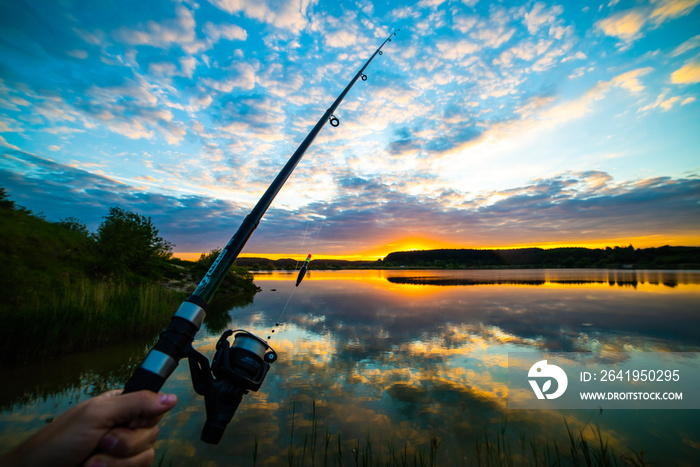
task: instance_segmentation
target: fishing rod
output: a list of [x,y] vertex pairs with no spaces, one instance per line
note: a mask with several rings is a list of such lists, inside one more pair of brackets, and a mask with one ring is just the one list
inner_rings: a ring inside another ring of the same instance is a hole
[[[333,114],[358,79],[368,80],[364,72],[376,55],[383,55],[382,48],[397,33],[393,32],[379,47],[358,72],[319,120],[299,146],[221,252],[194,291],[179,307],[168,326],[160,335],[159,339],[125,385],[124,393],[147,389],[157,393],[184,357],[188,358],[194,390],[205,397],[207,418],[201,439],[207,443],[217,444],[245,394],[250,390],[258,391],[272,363],[277,360],[277,355],[267,342],[245,330],[225,331],[216,345],[216,353],[210,366],[208,359],[193,348],[192,343],[203,322],[209,302],[270,205],[324,125],[328,122],[336,128],[339,124],[339,118]],[[234,335],[234,341],[230,346],[227,338]]]

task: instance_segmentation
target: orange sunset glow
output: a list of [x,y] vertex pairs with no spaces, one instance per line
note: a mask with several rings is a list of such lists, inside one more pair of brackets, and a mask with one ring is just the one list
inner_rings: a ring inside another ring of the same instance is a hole
[[[635,236],[594,240],[582,240],[578,242],[564,241],[556,241],[542,242],[502,244],[490,245],[491,244],[480,245],[436,240],[425,237],[405,237],[368,250],[363,250],[355,253],[341,254],[327,253],[321,250],[316,252],[309,250],[315,260],[321,259],[359,261],[374,261],[382,259],[390,253],[398,251],[428,250],[437,249],[501,249],[540,248],[544,249],[578,247],[596,249],[611,247],[632,245],[636,248],[653,248],[666,245],[677,246],[700,245],[700,236],[688,235],[676,236]],[[258,258],[264,258],[274,260],[290,258],[302,261],[308,253],[304,251],[283,253],[273,252],[242,252],[239,257]],[[174,256],[184,260],[196,261],[203,252],[175,252]]]

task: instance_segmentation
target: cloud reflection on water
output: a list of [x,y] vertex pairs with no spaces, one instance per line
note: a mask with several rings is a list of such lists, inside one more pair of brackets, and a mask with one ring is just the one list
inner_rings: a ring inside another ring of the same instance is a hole
[[[425,271],[353,271],[327,272],[313,270],[290,299],[295,275],[276,272],[255,277],[262,290],[251,306],[230,310],[232,328],[244,328],[270,341],[280,357],[271,370],[260,392],[247,394],[220,446],[212,447],[197,441],[204,421],[203,400],[192,391],[186,364],[180,365],[164,389],[178,393],[181,401],[163,425],[158,447],[178,464],[203,460],[203,465],[235,465],[251,463],[253,446],[258,436],[260,465],[278,465],[287,461],[294,404],[294,442],[299,450],[313,426],[312,405],[315,401],[320,452],[325,432],[343,435],[343,449],[350,453],[355,439],[363,442],[369,432],[376,447],[394,442],[400,451],[406,442],[426,449],[433,434],[441,440],[444,459],[457,460],[473,454],[473,440],[500,425],[507,412],[509,433],[565,442],[563,417],[580,427],[596,422],[618,452],[654,444],[657,454],[667,452],[689,459],[694,451],[692,441],[700,436],[687,412],[653,411],[654,423],[665,431],[647,429],[650,411],[605,411],[506,411],[508,352],[528,350],[567,351],[698,351],[700,331],[696,310],[700,291],[699,273],[636,273],[632,271],[574,273],[570,271],[488,271],[481,274],[492,278],[492,284],[443,286],[393,283],[387,277],[426,275]],[[211,358],[218,336],[202,331],[194,346]],[[0,421],[3,436],[20,422],[5,411]],[[45,415],[47,411],[39,401],[16,410]],[[543,279],[543,285],[525,285],[506,282],[533,280]],[[473,272],[449,272],[466,278]],[[448,272],[428,272],[432,277]]]
[[[424,341],[427,335],[435,342],[433,353],[451,351],[457,341],[463,347],[467,340],[484,341],[486,346],[507,342],[518,345],[536,346],[541,349],[566,351],[629,350],[670,350],[681,351],[700,342],[700,319],[695,312],[700,282],[697,275],[676,278],[674,290],[662,284],[670,282],[660,277],[637,281],[638,287],[612,287],[602,280],[573,284],[564,284],[548,281],[544,287],[493,283],[493,285],[444,287],[425,285],[406,285],[390,283],[379,276],[360,283],[352,275],[347,280],[342,273],[325,273],[314,271],[303,292],[294,297],[293,312],[286,311],[286,320],[320,336],[329,332],[338,339],[343,355],[373,354]],[[260,296],[257,307],[263,308]]]

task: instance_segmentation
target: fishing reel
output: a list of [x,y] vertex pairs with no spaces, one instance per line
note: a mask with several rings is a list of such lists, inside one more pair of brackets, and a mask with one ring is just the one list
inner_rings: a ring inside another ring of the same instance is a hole
[[[191,348],[187,355],[194,389],[198,394],[204,396],[207,419],[201,435],[202,441],[212,444],[218,444],[226,428],[236,411],[244,395],[251,391],[257,391],[261,386],[272,362],[276,362],[277,354],[266,342],[249,332],[242,330],[226,330],[216,344],[216,351],[210,367],[208,358]],[[228,337],[234,334],[234,342],[229,346]]]

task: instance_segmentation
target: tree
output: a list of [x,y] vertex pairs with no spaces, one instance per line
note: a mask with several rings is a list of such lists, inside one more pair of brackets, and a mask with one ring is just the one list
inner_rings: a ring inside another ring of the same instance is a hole
[[222,250],[220,248],[216,248],[211,250],[207,253],[201,253],[199,260],[197,262],[198,265],[203,272],[206,272],[212,265],[216,259],[220,254]]
[[5,188],[0,187],[0,208],[5,209],[14,209],[15,207],[15,202],[10,200],[6,190]]
[[104,265],[108,272],[118,273],[131,272],[141,275],[152,276],[156,274],[159,265],[166,259],[171,258],[173,245],[159,236],[159,232],[149,217],[142,216],[134,212],[113,206],[98,229],[96,237]]
[[76,218],[72,216],[61,220],[58,224],[71,231],[77,232],[87,237],[90,237],[90,233],[86,225],[80,221]]

